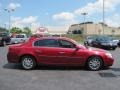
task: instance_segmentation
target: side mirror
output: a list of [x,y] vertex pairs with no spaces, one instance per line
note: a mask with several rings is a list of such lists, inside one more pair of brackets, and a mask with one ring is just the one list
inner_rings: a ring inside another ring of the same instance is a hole
[[80,48],[81,47],[76,46],[76,50],[77,52]]

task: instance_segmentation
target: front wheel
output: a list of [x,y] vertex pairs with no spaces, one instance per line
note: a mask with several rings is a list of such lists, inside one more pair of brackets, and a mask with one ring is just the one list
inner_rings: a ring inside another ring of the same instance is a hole
[[115,50],[116,48],[117,47],[113,47],[112,50]]
[[84,42],[84,45],[87,46],[88,46],[88,42]]
[[103,63],[101,58],[97,56],[92,56],[94,57],[89,58],[87,64],[87,68],[92,71],[96,71],[101,69],[103,65]]
[[30,56],[23,56],[21,59],[21,64],[23,68],[23,69],[28,70],[34,69],[36,67],[36,63],[35,58],[34,58]]

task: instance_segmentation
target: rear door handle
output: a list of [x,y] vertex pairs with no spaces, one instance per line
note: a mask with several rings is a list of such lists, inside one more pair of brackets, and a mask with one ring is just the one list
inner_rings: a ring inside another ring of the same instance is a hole
[[62,54],[66,54],[65,53],[64,51],[62,51],[58,53]]

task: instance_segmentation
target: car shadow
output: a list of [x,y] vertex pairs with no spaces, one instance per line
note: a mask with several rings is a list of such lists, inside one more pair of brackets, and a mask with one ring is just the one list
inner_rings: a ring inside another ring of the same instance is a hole
[[[39,65],[33,70],[53,70],[66,71],[64,70],[69,71],[75,70],[74,71],[80,70],[83,71],[90,71],[88,70],[84,67],[76,66],[55,66],[49,65],[51,66],[45,65]],[[2,68],[6,69],[19,70],[24,70],[21,66],[20,64],[16,64],[8,63],[2,66],[4,67]],[[120,72],[120,68],[115,68],[111,67],[113,68],[105,68],[101,70],[111,70],[116,72]]]
[[22,67],[18,64],[6,63],[8,64],[3,65],[3,68],[8,69],[17,69],[22,70]]
[[[109,70],[111,70],[107,72],[105,71],[105,72],[99,72],[98,74],[99,74],[99,76],[101,76],[102,78],[112,78],[113,77],[114,78],[114,77],[120,77],[120,68],[114,68],[114,67],[111,68]],[[111,71],[111,72],[110,72]]]
[[[82,67],[78,66],[80,67],[76,66],[53,66],[49,65],[51,66],[43,65],[39,65],[33,70],[57,70],[61,71],[65,70],[69,71],[67,70],[71,71],[69,70],[80,70],[89,71],[84,67]],[[21,66],[20,64],[14,64],[8,63],[2,66],[4,67],[2,68],[6,69],[10,69],[15,70],[13,69],[18,70],[24,70]]]
[[36,70],[53,70],[66,71],[64,70],[69,71],[75,70],[73,71],[81,70],[85,71],[87,70],[83,67],[78,66],[80,67],[77,66],[48,66],[44,65],[46,66],[37,66]]
[[120,72],[120,68],[111,68],[111,70],[116,72]]

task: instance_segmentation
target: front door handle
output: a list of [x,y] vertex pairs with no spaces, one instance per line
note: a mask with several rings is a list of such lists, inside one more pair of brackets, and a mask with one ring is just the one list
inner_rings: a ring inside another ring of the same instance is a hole
[[62,51],[58,53],[62,54],[66,54],[65,53],[64,51]]
[[39,53],[43,52],[40,50],[35,50],[35,52]]

